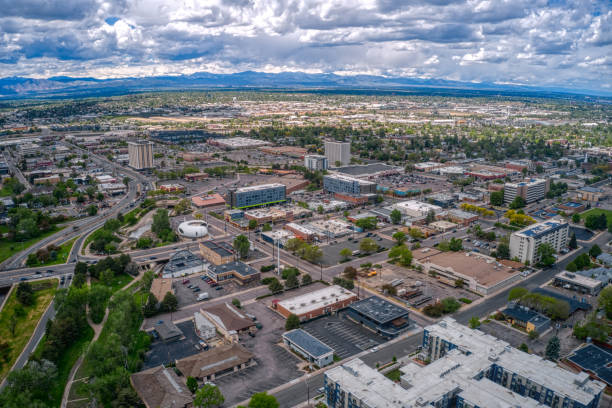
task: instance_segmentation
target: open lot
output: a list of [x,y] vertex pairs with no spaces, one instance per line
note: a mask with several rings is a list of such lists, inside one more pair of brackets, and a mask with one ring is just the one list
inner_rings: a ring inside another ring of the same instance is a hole
[[341,311],[337,314],[332,316],[325,316],[302,324],[302,328],[321,341],[334,349],[335,354],[342,358],[346,358],[378,345],[386,341],[384,338],[369,330],[351,321],[347,318],[345,313]]
[[305,374],[296,367],[300,359],[279,345],[284,328],[285,319],[267,307],[262,303],[256,302],[243,306],[245,311],[256,316],[258,321],[262,324],[262,329],[258,330],[255,337],[244,336],[240,341],[248,350],[254,354],[257,364],[242,371],[218,378],[214,381],[225,397],[225,406],[230,406],[249,398],[252,394],[270,389],[299,377]]
[[[328,245],[324,245],[320,247],[323,252],[322,262],[324,266],[329,266],[338,264],[342,259],[339,253],[343,248],[347,248],[353,251],[359,250],[360,241],[365,237],[360,237],[357,242],[346,240],[347,239],[337,241]],[[389,240],[378,236],[375,232],[370,238],[374,240],[376,244],[387,249],[395,245],[395,242]],[[358,257],[351,257],[351,259],[355,259]]]
[[150,349],[146,354],[145,360],[142,369],[146,369],[164,364],[167,364],[175,361],[195,354],[202,351],[196,347],[200,339],[196,334],[193,321],[189,320],[175,325],[183,332],[184,337],[176,341],[167,343],[160,340],[152,342]]
[[[197,296],[203,293],[208,293],[210,299],[212,299],[238,292],[251,287],[258,286],[258,282],[254,282],[251,286],[248,285],[242,286],[230,281],[216,287],[212,287],[202,279],[203,274],[194,275],[183,278],[176,278],[174,281],[175,293],[179,302],[179,307],[181,307],[197,303]],[[192,291],[195,287],[199,287],[201,291],[197,292]],[[188,279],[190,283],[182,284],[182,283],[184,279]],[[203,306],[208,301],[201,301]],[[219,290],[215,290],[218,287],[224,288]],[[191,284],[192,288],[188,288]]]

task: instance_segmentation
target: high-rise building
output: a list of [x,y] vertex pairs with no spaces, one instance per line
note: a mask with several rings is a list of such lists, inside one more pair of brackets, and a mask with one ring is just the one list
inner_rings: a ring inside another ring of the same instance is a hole
[[504,201],[508,203],[513,201],[517,196],[521,196],[528,204],[544,198],[549,189],[550,184],[548,179],[530,179],[520,182],[510,183],[506,183],[504,187]]
[[532,266],[540,260],[540,256],[538,253],[538,249],[542,244],[547,243],[557,252],[566,247],[568,242],[569,229],[569,225],[566,221],[559,219],[552,219],[532,225],[511,234],[509,245],[511,259],[517,258],[521,262],[529,261]]
[[270,184],[266,184],[240,188],[229,192],[229,201],[232,208],[247,208],[279,203],[286,201],[286,186],[279,183],[272,183]]
[[152,168],[154,167],[153,162],[153,143],[148,141],[138,141],[136,142],[128,142],[129,166],[137,170]]
[[322,155],[306,155],[304,158],[304,164],[306,168],[313,171],[320,170],[328,170],[328,161],[326,157]]
[[331,165],[336,166],[338,161],[342,166],[349,165],[351,157],[350,150],[350,142],[345,142],[325,141],[325,156]]

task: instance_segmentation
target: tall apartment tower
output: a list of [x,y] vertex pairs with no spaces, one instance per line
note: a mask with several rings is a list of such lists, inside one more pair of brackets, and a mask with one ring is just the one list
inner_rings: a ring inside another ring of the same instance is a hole
[[154,167],[153,162],[153,143],[146,141],[138,141],[136,142],[128,142],[129,166],[137,170],[152,168]]
[[306,155],[304,158],[304,164],[306,168],[313,171],[318,170],[328,170],[328,160],[325,156],[321,155]]
[[520,182],[510,183],[505,183],[504,190],[504,202],[512,202],[517,196],[521,196],[528,204],[539,200],[545,198],[546,193],[550,190],[550,183],[549,179],[529,179]]
[[325,157],[327,158],[329,165],[335,166],[336,162],[340,162],[342,166],[349,165],[351,156],[350,151],[350,142],[345,142],[325,141]]

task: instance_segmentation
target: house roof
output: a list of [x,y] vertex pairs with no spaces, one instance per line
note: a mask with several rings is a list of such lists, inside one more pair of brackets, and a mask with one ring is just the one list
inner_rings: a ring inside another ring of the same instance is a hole
[[192,403],[192,398],[191,393],[172,369],[159,366],[131,375],[131,381],[134,388],[147,407],[152,408],[181,408],[187,406]]
[[210,375],[221,372],[232,367],[245,363],[253,358],[253,354],[248,351],[241,345],[237,343],[233,343],[230,345],[222,345],[207,351],[181,359],[176,361],[176,367],[182,372],[185,377],[190,376],[197,378],[203,378]]

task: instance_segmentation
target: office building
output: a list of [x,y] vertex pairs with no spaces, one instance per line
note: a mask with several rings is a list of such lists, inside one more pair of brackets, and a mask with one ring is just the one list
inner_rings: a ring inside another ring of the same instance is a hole
[[532,225],[511,234],[510,241],[510,258],[514,260],[515,256],[519,261],[524,263],[529,262],[530,266],[538,263],[540,259],[540,255],[538,253],[538,249],[542,243],[549,243],[555,251],[558,252],[567,246],[569,230],[569,224],[565,221],[561,219],[551,219],[546,221]]
[[528,204],[544,198],[549,189],[550,185],[548,179],[530,179],[519,182],[509,183],[505,183],[504,188],[504,200],[507,204],[511,202],[518,196],[522,197]]
[[349,164],[351,159],[350,146],[351,148],[350,142],[346,142],[326,141],[324,145],[325,147],[325,156],[329,164],[338,167],[337,164],[344,166]]
[[377,184],[374,182],[359,179],[344,175],[335,174],[331,175],[325,175],[323,178],[323,189],[328,192],[343,194],[359,195],[370,194],[376,194],[377,190]]
[[214,324],[218,332],[227,340],[231,342],[237,342],[239,339],[239,335],[248,333],[255,330],[255,324],[253,321],[232,305],[228,303],[222,303],[202,309],[200,311],[204,317]]
[[261,273],[249,265],[239,261],[234,261],[220,265],[213,265],[209,266],[207,274],[215,283],[221,283],[230,280],[242,285],[255,281],[258,281]]
[[174,278],[189,275],[191,274],[204,272],[206,266],[202,259],[191,252],[187,250],[180,250],[170,257],[168,262],[164,267],[162,271],[162,277],[166,279],[169,278]]
[[320,170],[318,171],[328,170],[328,161],[326,157],[322,155],[306,155],[304,158],[304,166],[308,169],[312,171]]
[[274,301],[272,307],[285,318],[292,314],[297,315],[302,321],[316,318],[320,316],[334,313],[345,308],[358,299],[356,294],[335,284],[318,290],[281,301]]
[[431,362],[424,366],[407,359],[405,365],[400,368],[401,375],[399,384],[390,380],[377,370],[356,359],[327,371],[324,375],[325,401],[329,408],[400,408],[415,407],[460,408],[508,408],[512,407],[537,408],[546,406],[560,408],[597,408],[605,383],[590,380],[587,373],[576,374],[558,367],[555,363],[513,348],[506,342],[459,324],[451,318],[446,318],[436,324],[426,327],[423,336],[422,350],[418,359]]
[[301,329],[294,329],[283,334],[282,338],[285,345],[286,345],[305,358],[309,363],[313,363],[320,368],[333,363],[334,350],[330,347],[305,331]]
[[235,251],[232,245],[228,242],[220,240],[208,240],[206,241],[200,241],[199,245],[200,253],[203,258],[215,265],[222,265],[231,262],[235,260]]
[[[579,293],[595,296],[599,293],[604,286],[602,281],[594,278],[573,272],[564,271],[554,276],[553,285],[562,287],[566,289],[575,291]],[[584,272],[591,272],[589,271],[581,271]]]
[[585,201],[589,201],[596,202],[601,200],[605,196],[603,188],[588,186],[577,189],[576,193],[576,197],[581,200]]
[[218,378],[244,369],[254,364],[254,355],[241,345],[237,343],[231,344],[223,344],[218,346],[213,349],[196,354],[176,361],[176,368],[182,373],[185,378],[192,377],[202,382],[213,381]]
[[393,338],[403,333],[412,327],[409,318],[409,311],[377,296],[370,297],[353,303],[347,308],[347,317],[359,324],[387,338]]
[[398,209],[403,215],[410,217],[425,217],[431,211],[437,214],[443,211],[442,207],[435,205],[414,200],[410,200],[406,201],[400,202],[393,205],[394,209]]
[[286,202],[286,186],[279,183],[274,183],[240,188],[229,192],[229,200],[232,208],[247,208]]
[[149,169],[154,167],[153,160],[153,143],[146,141],[139,141],[137,142],[128,142],[129,166],[137,170]]

